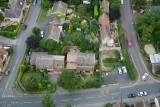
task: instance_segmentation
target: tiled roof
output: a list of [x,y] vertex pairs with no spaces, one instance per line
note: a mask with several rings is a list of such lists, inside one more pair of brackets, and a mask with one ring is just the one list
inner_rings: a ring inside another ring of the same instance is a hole
[[104,8],[105,13],[109,13],[109,2],[107,0],[103,0],[101,3],[101,6],[99,7]]
[[109,18],[104,12],[98,19],[98,23],[101,25],[105,25],[109,28],[107,29],[110,29],[110,23]]
[[3,66],[3,61],[1,57],[0,58],[0,67],[2,70]]
[[5,48],[1,48],[0,51],[0,55],[6,55],[7,54],[7,50]]
[[67,4],[61,1],[60,1],[56,3],[55,3],[53,7],[52,13],[59,12],[63,14],[66,14],[67,6]]
[[5,12],[5,17],[10,18],[19,18],[22,11],[22,9],[24,5],[25,0],[19,0],[15,6],[11,9],[5,9],[4,14]]
[[50,17],[49,23],[52,24],[56,24],[54,25],[59,24],[57,25],[62,24],[66,21],[65,20],[64,18],[54,17]]
[[51,24],[49,25],[48,26],[46,30],[46,34],[45,34],[47,38],[55,40],[57,42],[59,42],[60,34],[60,29],[57,27]]
[[36,61],[36,57],[39,56],[48,55],[48,52],[32,52],[30,62],[33,66],[34,65]]

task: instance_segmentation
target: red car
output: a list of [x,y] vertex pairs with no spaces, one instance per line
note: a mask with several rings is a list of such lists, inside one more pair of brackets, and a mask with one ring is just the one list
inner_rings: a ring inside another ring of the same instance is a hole
[[132,41],[130,36],[127,36],[126,40],[128,47],[131,47],[132,45]]

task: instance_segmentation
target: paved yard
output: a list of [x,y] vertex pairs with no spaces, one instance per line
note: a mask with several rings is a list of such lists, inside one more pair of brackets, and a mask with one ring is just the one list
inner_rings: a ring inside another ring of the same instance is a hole
[[115,69],[114,70],[114,71],[108,73],[108,75],[105,74],[105,72],[102,76],[102,85],[107,85],[120,84],[125,84],[131,82],[130,78],[128,73],[124,74],[120,74],[122,75],[118,74],[117,68]]

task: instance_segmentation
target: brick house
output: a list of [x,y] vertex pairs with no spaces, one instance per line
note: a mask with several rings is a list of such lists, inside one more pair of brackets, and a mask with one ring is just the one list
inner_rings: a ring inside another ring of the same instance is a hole
[[0,72],[1,72],[3,68],[4,62],[5,61],[7,60],[8,53],[6,49],[2,47],[0,50]]

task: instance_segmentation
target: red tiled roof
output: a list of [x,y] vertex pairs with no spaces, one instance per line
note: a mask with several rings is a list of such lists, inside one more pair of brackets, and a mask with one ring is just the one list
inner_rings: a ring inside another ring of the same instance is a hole
[[2,70],[3,66],[3,61],[1,57],[0,58],[0,67]]
[[104,11],[107,13],[109,13],[109,2],[107,0],[103,0],[101,4],[101,8],[104,8]]
[[106,25],[109,30],[110,28],[110,22],[108,17],[104,12],[98,19],[98,23],[101,25]]
[[7,53],[7,52],[5,48],[1,48],[0,51],[0,55],[6,55]]

